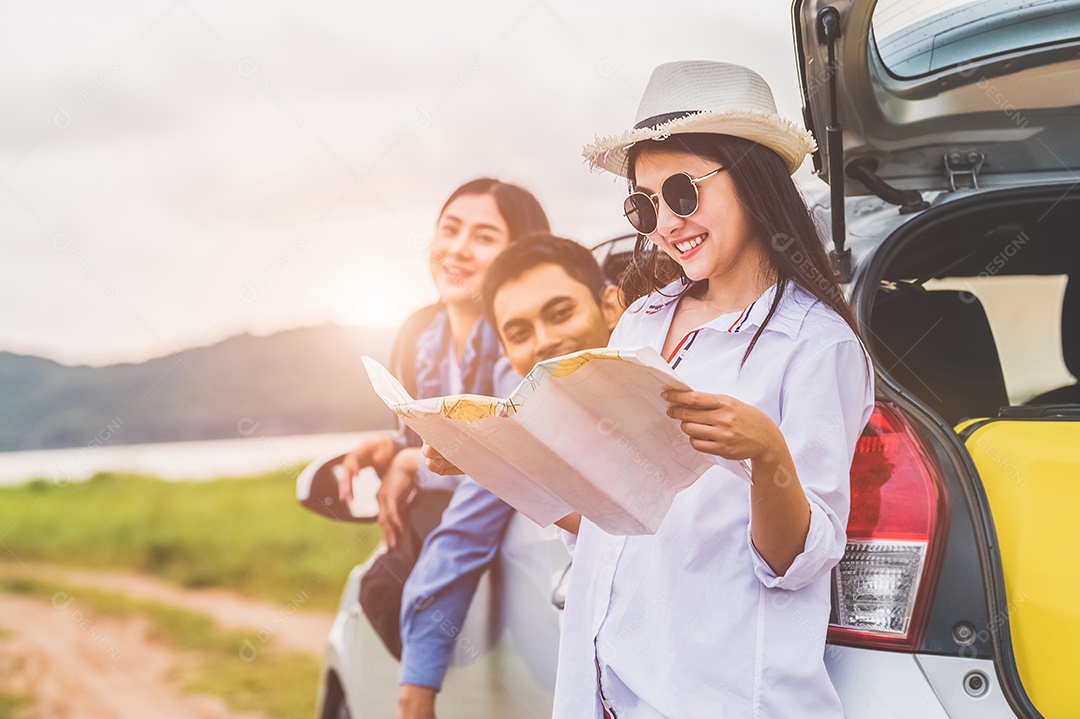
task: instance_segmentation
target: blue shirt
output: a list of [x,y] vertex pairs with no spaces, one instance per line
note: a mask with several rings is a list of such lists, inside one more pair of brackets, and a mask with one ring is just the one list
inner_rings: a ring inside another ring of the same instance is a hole
[[440,688],[479,580],[494,558],[513,511],[511,507],[470,478],[465,476],[456,489],[438,527],[426,537],[418,559],[404,586],[401,617],[402,657],[399,683]]
[[[426,538],[416,563],[404,585],[401,618],[402,655],[399,683],[440,688],[480,578],[494,558],[514,509],[467,476],[461,476],[439,525]],[[503,397],[509,396],[522,378],[511,370],[504,357],[493,368],[495,393]],[[417,481],[421,488],[442,486],[448,478],[433,475],[421,464]]]

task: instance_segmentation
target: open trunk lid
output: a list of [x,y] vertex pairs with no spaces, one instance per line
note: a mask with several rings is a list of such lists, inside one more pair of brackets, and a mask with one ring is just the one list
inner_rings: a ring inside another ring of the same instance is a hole
[[[1080,645],[1080,613],[1076,610],[1080,589],[1080,450],[1080,405],[1064,405],[1043,417],[1025,416],[975,420],[957,427],[980,475],[992,515],[1002,564],[1007,603],[1002,616],[990,619],[999,626],[1008,625],[1017,670],[1027,696],[1044,717],[1074,716],[1080,703],[1080,686],[1075,679],[1076,647]],[[1026,407],[1016,414],[1036,414]]]
[[[817,137],[821,149],[813,156],[817,173],[829,183],[830,154],[838,149],[826,141],[826,127],[833,121],[831,87],[835,85],[836,119],[843,132],[843,166],[848,174],[853,166],[867,168],[885,183],[902,190],[960,189],[1080,179],[1080,142],[1076,141],[1080,107],[1080,0],[794,0],[793,19],[806,125]],[[829,5],[839,13],[839,36],[834,41],[835,71],[830,70],[827,34],[819,27],[819,14]],[[872,194],[865,183],[854,176],[846,184],[846,195]]]

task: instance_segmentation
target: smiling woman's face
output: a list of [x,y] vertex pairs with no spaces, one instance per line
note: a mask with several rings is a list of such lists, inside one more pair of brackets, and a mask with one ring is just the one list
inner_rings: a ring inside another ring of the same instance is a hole
[[492,195],[462,195],[448,204],[439,218],[429,256],[429,267],[442,302],[452,305],[479,305],[484,276],[494,259],[509,245],[510,239],[508,228]]
[[[659,200],[657,228],[647,238],[678,263],[690,280],[718,279],[748,271],[753,271],[761,265],[762,252],[754,237],[749,215],[736,193],[735,185],[728,173],[722,171],[698,183],[699,202],[697,210],[685,219],[671,212],[663,200]],[[644,151],[635,161],[635,188],[648,194],[658,193],[665,179],[680,172],[697,179],[719,168],[717,161],[686,152],[666,151]]]

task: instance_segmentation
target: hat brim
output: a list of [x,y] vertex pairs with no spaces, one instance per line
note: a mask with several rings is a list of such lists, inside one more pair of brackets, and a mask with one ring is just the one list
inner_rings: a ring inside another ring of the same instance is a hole
[[654,127],[633,129],[618,135],[597,139],[583,149],[583,156],[593,169],[604,170],[626,178],[628,172],[627,151],[636,143],[648,140],[662,141],[675,134],[706,133],[732,135],[754,141],[775,151],[787,164],[792,174],[800,167],[807,155],[816,151],[817,145],[811,133],[792,122],[775,114],[746,110],[720,112],[703,111],[675,119]]

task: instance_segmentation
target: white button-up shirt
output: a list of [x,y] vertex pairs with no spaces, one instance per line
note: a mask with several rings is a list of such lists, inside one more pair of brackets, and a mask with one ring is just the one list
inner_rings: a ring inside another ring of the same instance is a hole
[[[686,336],[667,361],[694,390],[732,396],[763,411],[778,425],[787,443],[812,513],[804,548],[783,576],[775,575],[750,542],[750,486],[745,478],[716,465],[676,497],[658,532],[652,536],[612,537],[584,519],[576,542],[564,618],[555,696],[554,719],[603,718],[602,695],[619,719],[706,719],[762,717],[842,717],[842,708],[823,665],[824,644],[830,609],[830,571],[844,553],[849,505],[849,476],[855,445],[873,410],[873,383],[862,344],[841,316],[791,282],[740,373],[739,362],[774,300],[776,284],[743,311],[722,315]],[[679,282],[634,303],[621,319],[611,338],[612,347],[652,346],[661,351],[676,305]]]

